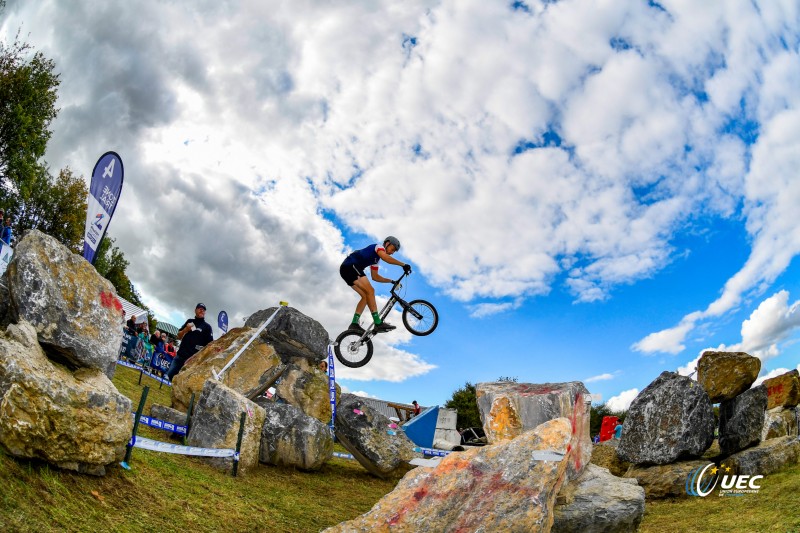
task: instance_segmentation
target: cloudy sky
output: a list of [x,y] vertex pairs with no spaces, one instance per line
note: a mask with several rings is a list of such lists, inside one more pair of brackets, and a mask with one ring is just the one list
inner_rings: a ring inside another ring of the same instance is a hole
[[[55,61],[62,81],[47,162],[54,172],[67,166],[88,178],[98,157],[109,149],[120,153],[125,166],[125,186],[109,232],[130,262],[129,275],[157,318],[179,324],[203,300],[213,318],[223,308],[237,327],[247,315],[283,300],[321,322],[333,337],[349,323],[357,297],[337,276],[345,254],[393,233],[404,243],[398,258],[414,265],[406,296],[434,301],[442,317],[438,331],[420,339],[399,330],[380,339],[372,363],[357,372],[339,368],[339,380],[351,390],[394,401],[441,404],[462,384],[513,376],[524,382],[583,380],[603,400],[622,407],[663,370],[688,372],[706,347],[746,351],[761,358],[763,375],[799,366],[800,229],[796,221],[800,194],[800,7],[795,0],[703,2],[679,1],[312,1],[7,1],[0,32],[6,41],[16,33]],[[382,274],[396,278],[399,269],[384,265]]]

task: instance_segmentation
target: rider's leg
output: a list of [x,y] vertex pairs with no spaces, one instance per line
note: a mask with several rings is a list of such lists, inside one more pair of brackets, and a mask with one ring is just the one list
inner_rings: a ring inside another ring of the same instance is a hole
[[353,289],[361,295],[361,299],[358,304],[355,312],[359,314],[364,311],[364,306],[368,306],[373,318],[373,322],[377,325],[381,323],[381,320],[377,312],[377,306],[374,289],[366,276],[361,276],[352,285]]

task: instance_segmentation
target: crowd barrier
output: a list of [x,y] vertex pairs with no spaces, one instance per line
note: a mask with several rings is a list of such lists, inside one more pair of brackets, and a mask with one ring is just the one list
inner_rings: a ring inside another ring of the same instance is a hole
[[[143,410],[149,390],[149,386],[145,386],[143,390],[135,416],[131,439],[126,447],[126,454],[124,460],[120,463],[123,468],[130,470],[130,463],[134,447],[164,453],[220,458],[233,458],[232,475],[237,476],[240,457],[241,444],[243,436],[246,413],[242,412],[240,418],[240,424],[236,448],[232,449],[204,448],[168,443],[138,436],[137,434],[140,423],[148,425],[154,419],[141,415]],[[189,415],[191,417],[191,405]],[[163,424],[164,421],[157,420]],[[162,427],[158,429],[166,429]]]

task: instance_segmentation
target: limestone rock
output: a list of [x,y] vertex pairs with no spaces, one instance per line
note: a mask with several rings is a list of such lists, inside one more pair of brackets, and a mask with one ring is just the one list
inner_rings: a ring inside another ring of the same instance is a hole
[[798,421],[800,418],[800,407],[789,408],[777,407],[767,411],[765,415],[764,425],[762,430],[761,441],[786,436],[794,437],[798,436]]
[[361,398],[350,394],[343,394],[337,408],[335,430],[337,440],[372,474],[385,479],[405,472],[406,463],[415,457],[414,445],[401,429],[394,429],[390,427],[393,423]]
[[612,475],[622,477],[631,465],[630,463],[621,460],[616,452],[620,441],[617,439],[611,439],[594,445],[590,463],[609,470]]
[[566,454],[572,435],[572,424],[568,419],[560,418],[546,423],[513,439],[493,445],[450,454],[435,468],[419,467],[406,474],[394,490],[385,496],[366,514],[328,529],[327,532],[418,531],[454,532],[467,531],[488,531],[516,532],[549,531],[553,523],[553,508],[556,495],[566,476],[566,460],[536,460],[536,450]]
[[[258,465],[261,434],[266,415],[264,409],[228,387],[215,380],[208,380],[204,386],[192,416],[192,424],[187,440],[188,445],[198,447],[236,449],[241,414],[246,412],[238,472],[242,473]],[[204,458],[212,465],[222,470],[230,471],[232,458]]]
[[571,444],[568,474],[569,479],[575,479],[591,460],[592,448],[590,433],[590,410],[587,404],[590,399],[589,392],[581,382],[534,384],[507,382],[490,382],[476,385],[477,403],[488,442],[495,443],[505,439],[514,438],[524,432],[535,428],[546,421],[561,417],[567,418],[573,425],[573,438]]
[[615,476],[606,469],[590,463],[580,476],[563,487],[558,497],[565,495],[566,503],[555,503],[552,533],[565,533],[570,532],[583,533],[636,531],[644,515],[645,503],[645,492],[635,479],[621,478]]
[[122,329],[124,322],[122,306],[111,283],[99,275],[93,266],[82,257],[72,252],[53,238],[36,230],[28,231],[15,249],[14,255],[6,274],[8,300],[4,324],[17,323],[23,320],[34,326],[40,343],[49,357],[73,369],[82,367],[99,369],[109,377],[113,376],[116,361],[123,334]]
[[731,467],[733,472],[740,475],[768,475],[780,471],[788,465],[793,465],[800,462],[800,439],[788,436],[765,441],[754,447],[749,448],[732,455],[725,461],[726,465]]
[[766,387],[768,398],[768,409],[772,409],[776,407],[793,407],[800,404],[800,373],[796,369],[779,376],[765,380],[762,384]]
[[16,457],[41,459],[62,468],[98,475],[105,474],[105,465],[122,460],[132,430],[131,401],[119,393],[104,373],[94,368],[81,368],[73,372],[64,366],[49,360],[37,342],[37,332],[33,326],[24,321],[9,325],[6,332],[0,334],[0,444]]
[[712,406],[706,393],[693,379],[670,372],[664,372],[634,398],[624,423],[618,454],[621,459],[636,464],[668,464],[682,457],[701,456],[713,441],[715,424]]
[[[226,334],[210,343],[188,360],[185,366],[173,379],[172,398],[174,407],[180,410],[187,411],[192,392],[197,399],[206,381],[213,377],[212,368],[218,373],[252,336],[255,330],[248,328],[233,328]],[[248,398],[251,392],[260,388],[268,378],[276,379],[285,369],[274,349],[260,338],[256,338],[222,376],[222,383]]]
[[[299,408],[306,414],[315,418],[326,425],[331,420],[331,409],[329,387],[329,382],[326,375],[317,371],[307,372],[290,363],[286,368],[276,386],[277,395],[288,403]],[[337,396],[340,395],[340,386],[336,384]]]
[[697,379],[708,395],[712,403],[718,403],[722,401],[732,399],[749,388],[758,376],[761,368],[761,360],[744,352],[731,352],[705,351],[697,363]]
[[626,478],[635,478],[644,490],[647,499],[656,499],[670,497],[687,497],[686,488],[687,477],[692,470],[709,464],[708,460],[692,460],[688,461],[681,461],[670,464],[649,466],[632,466],[624,476]]
[[731,400],[724,401],[720,405],[719,445],[723,454],[730,454],[744,449],[759,442],[764,424],[765,414],[767,403],[767,389],[762,385],[748,390]]
[[265,406],[266,420],[261,433],[261,442],[260,461],[267,464],[294,467],[304,470],[317,470],[333,456],[333,441],[329,427],[318,420],[305,414],[298,408],[291,405],[273,403]]
[[[309,359],[315,363],[327,357],[327,347],[329,343],[329,336],[323,325],[294,308],[286,306],[278,313],[270,324],[261,332],[261,338],[272,345],[284,363],[292,363],[294,358],[302,358]],[[273,314],[278,307],[274,307],[259,311],[250,316],[245,323],[245,327],[258,328]]]

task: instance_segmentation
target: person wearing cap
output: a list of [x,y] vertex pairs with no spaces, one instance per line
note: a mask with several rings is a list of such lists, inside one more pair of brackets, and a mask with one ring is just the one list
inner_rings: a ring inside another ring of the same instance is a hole
[[205,321],[206,306],[202,303],[197,303],[195,310],[195,317],[187,320],[178,332],[177,337],[181,342],[179,349],[167,373],[167,379],[171,380],[180,372],[187,360],[200,350],[206,345],[213,341],[213,331],[211,325]]
[[340,267],[340,275],[349,286],[359,294],[360,298],[351,323],[348,329],[360,333],[364,333],[364,329],[359,323],[360,317],[365,307],[369,307],[377,333],[392,331],[396,327],[382,321],[378,314],[374,288],[365,275],[365,269],[369,267],[373,281],[392,284],[394,280],[381,276],[378,272],[378,264],[381,259],[388,263],[403,267],[406,273],[411,273],[411,266],[391,257],[396,252],[400,249],[400,241],[395,237],[387,235],[382,244],[372,244],[362,249],[353,252],[347,256]]

